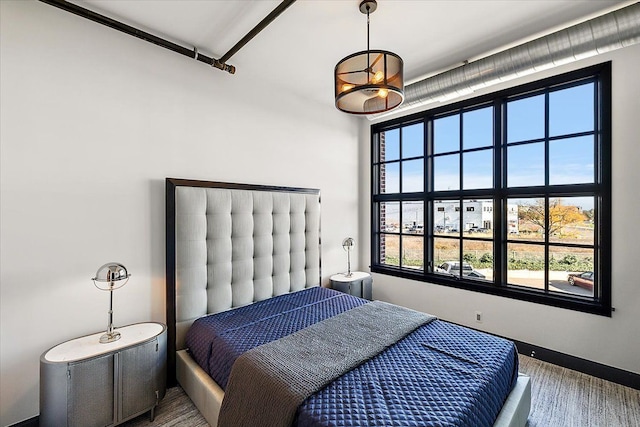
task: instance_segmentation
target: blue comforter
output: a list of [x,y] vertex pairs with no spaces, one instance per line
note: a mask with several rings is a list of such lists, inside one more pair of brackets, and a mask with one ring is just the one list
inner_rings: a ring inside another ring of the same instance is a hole
[[[491,426],[517,378],[518,365],[516,347],[509,341],[445,322],[436,320],[418,329],[401,341],[333,382],[307,399],[299,408],[296,425],[301,427],[328,426]],[[186,344],[193,359],[224,389],[234,361],[244,351],[274,340],[367,302],[359,298],[324,288],[313,288],[284,295],[243,307],[198,319],[187,333]]]

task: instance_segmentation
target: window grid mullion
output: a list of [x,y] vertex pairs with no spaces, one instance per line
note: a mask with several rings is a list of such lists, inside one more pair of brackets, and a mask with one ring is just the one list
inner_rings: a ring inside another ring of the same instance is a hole
[[[594,182],[598,187],[595,197],[594,210],[594,272],[594,290],[593,288],[594,297],[601,299],[602,295],[601,288],[600,253],[601,236],[600,233],[600,217],[601,207],[600,202],[602,194],[600,188],[603,181],[602,161],[603,157],[602,146],[603,148],[601,131],[602,127],[601,112],[602,109],[594,108],[594,116],[593,120],[594,126],[594,137],[593,135],[594,149],[593,154],[594,158],[593,162],[594,166]],[[594,81],[595,88],[593,96],[594,96],[594,106],[603,105],[600,99],[601,93],[601,85],[598,81]]]
[[502,119],[506,109],[506,100],[502,99],[496,99],[493,104],[493,148],[494,152],[493,161],[493,185],[494,189],[493,202],[493,219],[494,223],[493,250],[493,263],[494,287],[500,287],[506,284],[506,265],[504,255],[506,252],[506,243],[503,239],[506,231],[506,222],[503,218],[505,214],[506,201],[503,202],[503,191],[506,175],[506,150],[503,154],[503,141],[506,141],[506,120]]
[[[402,260],[403,258],[403,232],[404,228],[403,226],[404,222],[403,201],[399,199],[398,203],[399,213],[399,223],[398,246],[398,268],[403,269],[403,264]],[[401,195],[403,194],[403,163],[402,159],[403,143],[403,128],[399,128],[398,131],[398,160],[399,164],[398,169],[398,188]]]
[[458,243],[459,247],[458,254],[459,263],[460,267],[458,275],[462,278],[463,269],[464,243],[463,237],[464,223],[467,214],[462,210],[463,202],[462,193],[464,190],[464,177],[463,170],[464,172],[463,153],[464,144],[463,135],[464,130],[463,115],[463,111],[459,111],[459,150],[458,154],[459,158],[459,192],[461,193],[460,212],[458,230]]
[[549,227],[550,221],[550,201],[548,192],[550,183],[550,160],[549,125],[549,91],[545,89],[545,119],[544,128],[545,138],[544,142],[545,158],[545,228],[544,266],[544,292],[548,294],[549,292],[549,271],[550,267],[549,246],[550,231]]
[[433,253],[432,249],[434,222],[432,212],[431,214],[432,205],[429,201],[429,195],[432,190],[430,186],[433,182],[432,173],[432,163],[430,159],[432,139],[432,119],[426,118],[424,122],[423,135],[423,148],[424,160],[423,164],[424,172],[424,179],[423,183],[425,195],[423,199],[424,230],[423,231],[423,276],[433,272]]

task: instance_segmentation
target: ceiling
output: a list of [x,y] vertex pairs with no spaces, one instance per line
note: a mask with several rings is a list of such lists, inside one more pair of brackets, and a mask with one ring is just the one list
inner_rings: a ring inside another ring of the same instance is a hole
[[[371,48],[390,50],[404,58],[406,84],[489,54],[632,3],[627,1],[572,0],[568,1],[514,0],[489,1],[471,0],[446,1],[414,0],[378,0],[378,10],[371,15]],[[286,86],[301,95],[333,104],[333,69],[338,61],[349,54],[366,49],[366,17],[358,10],[359,0],[298,0],[227,62],[237,68],[235,79],[258,76],[269,84]],[[72,0],[76,4],[190,48],[197,47],[201,53],[218,59],[279,4],[277,0],[126,0]],[[212,68],[211,73],[223,73]]]

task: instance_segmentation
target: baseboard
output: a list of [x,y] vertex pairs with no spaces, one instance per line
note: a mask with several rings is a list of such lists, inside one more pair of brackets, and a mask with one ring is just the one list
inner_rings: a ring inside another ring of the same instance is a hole
[[31,418],[10,426],[8,427],[38,427],[39,425],[39,416],[34,416],[36,417]]
[[444,321],[509,340],[515,343],[519,354],[527,356],[562,367],[573,370],[635,389],[640,391],[640,374],[635,373],[566,354],[527,343],[468,326],[449,321],[442,319]]
[[599,378],[639,390],[640,390],[640,374],[638,374],[570,355],[519,341],[511,340],[515,343],[519,353],[523,355],[528,356],[547,362],[570,369]]

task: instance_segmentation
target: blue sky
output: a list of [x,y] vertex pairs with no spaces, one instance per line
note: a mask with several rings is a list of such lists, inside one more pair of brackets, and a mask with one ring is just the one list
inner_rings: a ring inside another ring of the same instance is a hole
[[[434,154],[473,149],[478,151],[442,155],[434,157],[434,190],[458,190],[460,186],[459,159],[463,155],[463,189],[491,188],[492,184],[493,168],[493,112],[491,106],[455,115],[436,119],[434,123]],[[519,143],[544,138],[545,109],[544,94],[507,102],[507,181],[509,187],[544,185],[544,169],[545,149],[544,142]],[[549,93],[549,137],[556,137],[594,130],[594,83],[587,83],[577,86]],[[562,184],[589,183],[594,181],[594,135],[555,139],[549,142],[549,168],[551,185]],[[421,123],[402,128],[402,147],[400,147],[400,130],[387,131],[385,135],[386,161],[424,156],[423,141],[424,129]],[[423,160],[402,160],[404,192],[423,191]],[[386,165],[387,180],[387,193],[399,192],[399,162]],[[584,198],[582,209],[593,208],[592,198]],[[461,133],[460,124],[461,117],[463,124]]]

